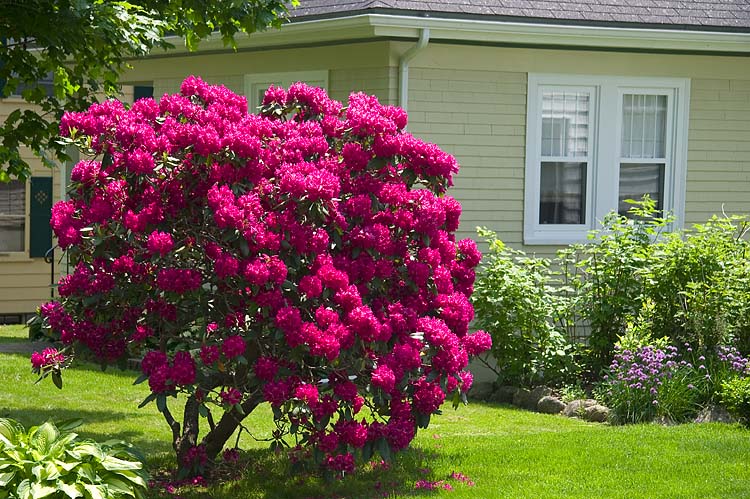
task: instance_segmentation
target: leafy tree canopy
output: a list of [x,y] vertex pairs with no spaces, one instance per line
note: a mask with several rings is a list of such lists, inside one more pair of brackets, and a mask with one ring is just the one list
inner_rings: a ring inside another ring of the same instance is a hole
[[0,181],[28,177],[31,169],[19,151],[26,145],[50,167],[54,160],[66,160],[65,146],[56,142],[59,120],[64,110],[84,110],[101,95],[112,96],[118,93],[120,76],[127,67],[129,59],[145,56],[154,49],[173,47],[164,39],[165,35],[176,35],[183,38],[188,49],[195,50],[201,40],[218,31],[226,46],[235,47],[235,35],[241,32],[249,34],[270,27],[280,27],[288,12],[288,6],[298,4],[297,0],[140,0],[130,2],[99,0],[0,0],[0,98],[18,93],[27,104],[12,112],[0,127]]

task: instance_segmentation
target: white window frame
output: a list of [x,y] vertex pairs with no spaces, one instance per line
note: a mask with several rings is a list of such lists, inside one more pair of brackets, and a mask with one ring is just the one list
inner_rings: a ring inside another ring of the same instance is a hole
[[[664,209],[676,217],[675,227],[679,227],[684,219],[684,209],[686,184],[690,80],[682,78],[663,78],[590,75],[545,74],[528,74],[524,219],[524,243],[529,245],[566,244],[585,241],[590,230],[595,229],[606,214],[618,208],[619,170],[621,161],[622,95],[628,93],[668,96],[666,141],[666,163],[664,175]],[[573,90],[590,89],[589,144],[586,187],[585,224],[539,224],[541,166],[542,90]]]
[[267,89],[271,85],[280,86],[287,88],[292,84],[296,82],[303,82],[326,89],[328,89],[328,70],[316,70],[312,71],[277,72],[275,73],[254,73],[245,75],[244,80],[244,92],[247,99],[250,112],[257,112],[257,108],[263,103],[258,101],[258,91]]

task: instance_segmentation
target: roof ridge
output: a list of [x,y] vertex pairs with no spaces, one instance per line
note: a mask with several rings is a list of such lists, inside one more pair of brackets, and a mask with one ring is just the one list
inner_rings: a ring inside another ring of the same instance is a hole
[[371,0],[362,7],[367,8],[394,8],[393,2],[388,2],[384,0]]

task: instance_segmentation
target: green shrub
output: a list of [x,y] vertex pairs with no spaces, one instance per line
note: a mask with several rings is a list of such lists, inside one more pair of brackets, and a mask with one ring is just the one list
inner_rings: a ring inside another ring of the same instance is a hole
[[[647,198],[635,204],[630,218],[613,212],[604,217],[601,229],[590,232],[588,243],[575,244],[558,252],[557,261],[561,274],[561,280],[575,297],[570,303],[571,309],[566,316],[572,319],[565,327],[576,337],[586,337],[590,353],[587,359],[588,368],[595,374],[608,366],[612,359],[614,345],[618,338],[625,334],[629,325],[642,312],[645,282],[642,275],[652,262],[655,240],[659,238],[672,219],[658,217],[653,200]],[[575,331],[584,328],[583,332]]]
[[654,305],[649,320],[655,333],[660,336],[669,336],[675,344],[688,343],[699,351],[710,352],[734,338],[748,347],[750,292],[748,280],[748,242],[740,236],[744,234],[746,221],[741,217],[714,217],[704,224],[696,225],[689,231],[669,234],[655,246],[651,260],[641,275],[645,284],[644,294]]
[[[750,244],[745,237],[750,225],[745,216],[715,217],[689,230],[671,232],[675,219],[656,211],[654,201],[646,198],[633,204],[629,217],[611,213],[605,217],[599,230],[592,231],[588,242],[569,246],[559,251],[554,259],[535,258],[506,247],[492,232],[480,228],[479,234],[487,239],[489,246],[475,289],[474,299],[477,325],[493,335],[493,353],[498,363],[499,381],[524,384],[564,381],[574,372],[598,380],[613,360],[615,343],[635,340],[637,344],[624,347],[676,345],[696,365],[705,364],[711,373],[705,395],[708,400],[714,397],[723,376],[713,376],[713,367],[722,368],[716,353],[721,346],[735,345],[744,356],[750,353]],[[685,411],[674,409],[678,418]]]
[[690,344],[698,353],[710,355],[721,345],[735,343],[745,355],[750,347],[750,246],[744,236],[748,229],[748,221],[743,217],[714,217],[707,222],[683,231],[667,231],[673,222],[673,218],[658,216],[652,201],[647,198],[634,204],[630,218],[612,212],[603,219],[601,230],[592,231],[590,242],[573,245],[560,251],[552,266],[560,268],[560,279],[571,298],[567,302],[571,309],[563,316],[570,321],[563,327],[573,336],[586,336],[591,355],[587,360],[588,367],[595,373],[610,363],[615,342],[635,325],[654,338],[668,338],[670,343],[679,346]]
[[541,383],[555,384],[575,377],[576,368],[573,359],[573,348],[562,333],[552,323],[562,308],[558,296],[553,292],[550,281],[549,259],[527,257],[525,253],[507,247],[493,232],[479,228],[479,235],[487,240],[490,249],[483,260],[472,298],[476,316],[474,326],[490,333],[493,339],[492,354],[497,363],[498,383],[528,386]]
[[720,397],[722,402],[730,413],[746,426],[750,426],[750,377],[737,376],[722,383]]
[[128,444],[118,441],[110,441],[102,443],[81,439],[71,431],[80,425],[80,420],[57,424],[50,422],[30,428],[28,433],[21,424],[11,419],[0,418],[0,498],[17,499],[47,498],[51,499],[76,498],[98,499],[131,498],[140,499],[145,497],[148,476],[144,470],[142,461]]

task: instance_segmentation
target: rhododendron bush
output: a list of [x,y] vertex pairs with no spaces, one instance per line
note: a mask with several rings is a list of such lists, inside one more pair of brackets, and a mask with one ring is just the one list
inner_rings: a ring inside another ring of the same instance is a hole
[[[361,93],[352,94],[347,109],[320,90],[298,83],[286,89],[270,87],[259,115],[248,114],[246,99],[192,76],[183,82],[180,94],[136,101],[129,110],[116,100],[94,105],[87,112],[64,115],[60,134],[89,156],[73,168],[69,199],[53,208],[52,227],[75,268],[59,282],[60,298],[41,307],[45,322],[63,343],[86,349],[106,365],[137,355],[152,394],[143,403],[155,402],[171,428],[180,467],[194,472],[215,458],[249,412],[265,401],[274,408],[274,447],[291,446],[294,456],[340,474],[377,452],[385,457],[408,446],[419,426],[425,426],[448,396],[457,401],[471,387],[472,375],[465,370],[470,357],[489,348],[491,339],[484,332],[468,333],[473,314],[469,299],[480,254],[472,240],[455,241],[461,208],[456,200],[444,194],[459,166],[451,155],[404,132],[406,113]],[[181,416],[172,415],[179,393],[186,401]]]

